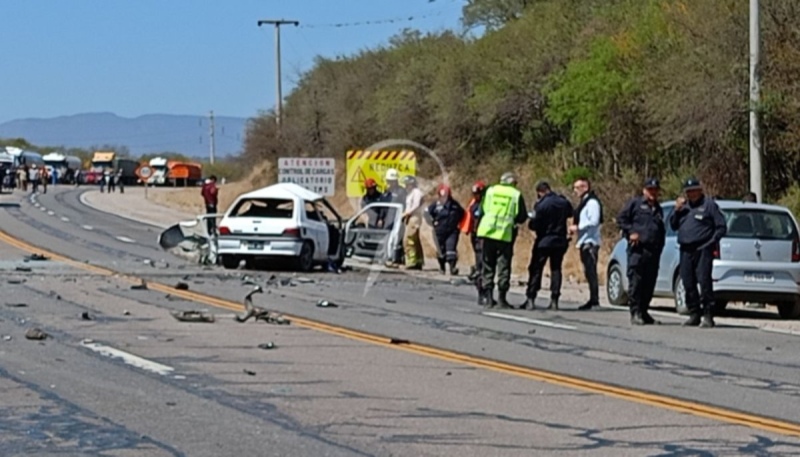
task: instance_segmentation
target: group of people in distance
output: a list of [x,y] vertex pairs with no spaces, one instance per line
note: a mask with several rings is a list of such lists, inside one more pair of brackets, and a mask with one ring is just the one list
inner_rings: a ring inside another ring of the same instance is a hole
[[[517,189],[518,177],[512,172],[504,173],[497,184],[488,186],[480,180],[473,185],[471,200],[465,209],[454,199],[450,188],[443,184],[438,187],[436,200],[423,210],[423,194],[413,176],[404,177],[405,189],[399,186],[396,169],[386,173],[387,190],[381,193],[374,179],[366,179],[362,206],[377,202],[403,203],[403,247],[390,253],[388,264],[394,266],[405,261],[407,269],[422,269],[423,255],[419,235],[421,220],[425,220],[433,227],[439,271],[457,276],[457,248],[460,233],[469,235],[476,261],[469,276],[477,287],[479,304],[488,308],[513,309],[507,297],[510,286],[512,260],[519,227],[526,222],[529,229],[535,234],[528,271],[526,299],[519,309],[536,309],[535,301],[541,288],[544,265],[550,264],[550,301],[545,309],[558,310],[561,292],[563,259],[572,242],[579,252],[589,290],[589,299],[577,309],[589,310],[600,305],[597,266],[601,241],[601,226],[604,222],[603,205],[586,177],[575,179],[572,188],[577,200],[576,207],[564,196],[554,192],[548,182],[541,181],[536,184],[537,201],[529,213],[521,191]],[[648,178],[644,183],[641,195],[630,199],[618,215],[616,222],[627,241],[630,319],[632,325],[648,325],[657,323],[649,311],[666,236],[666,222],[676,232],[680,251],[680,274],[686,290],[685,297],[690,316],[685,326],[714,327],[713,310],[714,301],[711,274],[715,246],[726,233],[725,219],[714,200],[705,196],[700,182],[694,178],[687,179],[683,184],[684,195],[678,198],[669,221],[665,221],[659,200],[661,187],[658,179]],[[390,229],[395,216],[379,211],[368,212],[369,227]]]

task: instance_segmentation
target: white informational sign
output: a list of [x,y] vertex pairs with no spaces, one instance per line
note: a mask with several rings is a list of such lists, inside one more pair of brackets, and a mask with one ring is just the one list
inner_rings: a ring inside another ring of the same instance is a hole
[[335,160],[332,158],[278,158],[278,183],[294,183],[324,196],[333,196],[335,192]]

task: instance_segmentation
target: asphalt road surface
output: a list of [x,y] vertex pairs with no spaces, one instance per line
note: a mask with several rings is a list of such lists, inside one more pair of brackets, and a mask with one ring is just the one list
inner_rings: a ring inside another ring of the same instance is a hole
[[[800,455],[800,387],[797,336],[768,333],[750,327],[724,326],[711,330],[681,328],[679,318],[665,318],[661,326],[630,328],[625,311],[577,312],[575,303],[565,303],[561,312],[502,311],[488,315],[476,306],[473,288],[392,273],[377,274],[358,270],[342,274],[230,271],[187,264],[160,251],[156,245],[157,229],[88,209],[79,202],[79,190],[51,188],[47,194],[0,211],[0,280],[0,455],[193,456],[273,455],[277,456],[408,455],[506,456],[511,455]],[[290,316],[293,324],[237,323],[233,318],[251,285],[241,282],[246,273],[265,289],[254,297],[255,304]],[[215,323],[183,323],[170,317],[175,310],[200,310],[216,315]],[[22,261],[32,245],[59,255],[48,260]],[[35,326],[51,335],[43,341],[26,340],[24,332]],[[130,288],[140,277],[151,283],[147,291]],[[189,291],[169,290],[177,282],[187,283]],[[318,300],[334,302],[338,307],[316,307]],[[272,350],[257,347],[272,342]]]

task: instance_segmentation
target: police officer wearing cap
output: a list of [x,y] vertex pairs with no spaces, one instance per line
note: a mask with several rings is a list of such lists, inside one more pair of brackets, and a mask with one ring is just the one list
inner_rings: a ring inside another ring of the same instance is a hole
[[[479,293],[479,305],[507,309],[513,308],[507,301],[507,293],[510,288],[510,281],[514,243],[516,239],[517,225],[524,223],[527,218],[526,206],[521,192],[516,188],[517,178],[513,172],[506,172],[501,177],[500,183],[491,186],[487,188],[477,216],[480,220],[478,224],[477,236],[482,242],[483,265],[482,272],[482,289]],[[496,303],[493,298],[493,291],[495,283],[495,274],[497,274],[497,284],[499,295]]]
[[[715,301],[713,292],[712,273],[714,254],[719,242],[727,233],[726,221],[717,204],[711,199],[705,196],[700,182],[695,178],[690,178],[685,181],[683,187],[686,197],[679,197],[676,201],[674,211],[670,218],[671,228],[677,232],[677,240],[680,247],[680,275],[685,291],[685,301],[690,313],[690,318],[683,325],[690,326],[714,327],[713,310]],[[698,283],[701,288],[698,295]]]
[[627,274],[629,283],[628,298],[632,325],[648,325],[656,322],[648,312],[656,283],[660,259],[665,243],[666,234],[663,210],[659,202],[660,186],[658,179],[650,178],[645,181],[642,195],[629,200],[617,217],[617,223],[628,242],[627,255]]
[[529,268],[528,286],[526,294],[527,299],[520,309],[535,309],[535,300],[538,292],[541,288],[542,276],[545,264],[549,261],[551,274],[550,285],[551,298],[547,309],[558,309],[558,303],[561,291],[563,259],[568,247],[567,224],[569,218],[573,216],[573,208],[569,201],[563,196],[552,192],[550,185],[544,181],[540,181],[536,186],[538,199],[530,215],[528,226],[536,235],[533,245]]

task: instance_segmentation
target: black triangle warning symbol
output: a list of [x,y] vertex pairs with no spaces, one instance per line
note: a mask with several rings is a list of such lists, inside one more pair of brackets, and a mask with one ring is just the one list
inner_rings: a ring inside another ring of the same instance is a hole
[[366,179],[366,177],[361,167],[358,167],[353,174],[350,180],[350,182],[359,183],[363,183]]

